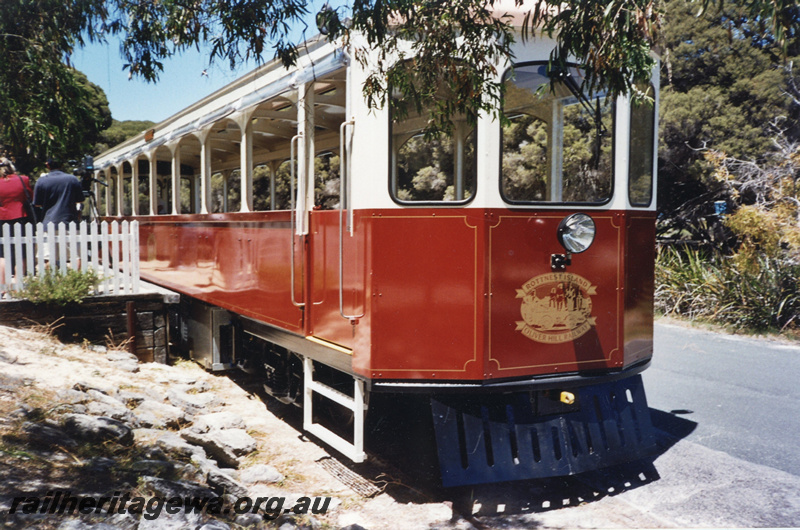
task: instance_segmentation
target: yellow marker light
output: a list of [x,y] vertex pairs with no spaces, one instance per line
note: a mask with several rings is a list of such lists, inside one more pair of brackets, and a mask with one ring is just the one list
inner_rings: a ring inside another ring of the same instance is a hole
[[560,394],[560,400],[561,402],[569,405],[574,404],[575,400],[575,396],[573,393],[566,391],[562,391]]

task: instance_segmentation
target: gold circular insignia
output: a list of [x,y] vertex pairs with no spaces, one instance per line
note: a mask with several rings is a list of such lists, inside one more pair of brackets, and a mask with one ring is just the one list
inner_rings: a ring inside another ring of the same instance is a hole
[[553,272],[534,277],[517,290],[516,298],[521,298],[522,302],[520,310],[523,321],[517,321],[516,331],[521,331],[523,335],[537,342],[553,344],[571,341],[585,334],[595,323],[595,317],[591,317],[592,303],[591,296],[596,294],[596,287],[579,275],[563,272]]

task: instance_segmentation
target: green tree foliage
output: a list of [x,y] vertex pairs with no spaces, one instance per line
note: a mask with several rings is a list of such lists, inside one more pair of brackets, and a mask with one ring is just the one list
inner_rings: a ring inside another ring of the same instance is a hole
[[80,43],[83,35],[93,35],[89,21],[103,15],[105,7],[102,2],[81,1],[64,3],[53,0],[0,1],[0,102],[0,140],[16,159],[19,170],[27,172],[48,156],[76,157],[89,149],[100,131],[109,125],[111,117],[105,95],[81,73],[68,66],[64,59],[76,43]]
[[[288,160],[278,164],[275,176],[275,200],[274,209],[279,210],[285,210],[290,209],[291,205],[290,188],[291,190],[291,168],[290,163]],[[254,171],[254,209],[259,210],[270,210],[272,202],[270,183],[270,173],[268,168],[262,166]],[[295,181],[294,188],[296,193],[297,185]]]
[[154,125],[154,122],[148,121],[138,121],[134,120],[122,121],[112,120],[110,126],[101,132],[98,138],[95,148],[95,153],[99,153],[104,151],[123,142],[128,139],[149,129]]
[[[663,223],[672,233],[715,243],[698,250],[662,249],[658,257],[656,304],[663,312],[673,312],[730,324],[738,328],[787,330],[797,328],[800,318],[800,128],[800,80],[792,67],[800,52],[797,29],[800,25],[800,7],[788,4],[780,17],[795,20],[795,29],[776,34],[766,20],[754,15],[752,3],[722,3],[723,10],[696,18],[681,1],[667,2],[670,24],[666,30],[668,49],[665,73],[662,77],[662,167],[661,171]],[[712,215],[712,201],[723,200],[729,211],[723,215]]]
[[315,159],[314,177],[315,179],[315,204],[318,208],[330,210],[339,208],[339,194],[340,180],[339,176],[340,162],[339,156],[331,153],[320,153]]
[[[0,97],[5,104],[0,112],[0,134],[17,156],[38,157],[66,154],[72,141],[91,146],[107,117],[100,116],[87,102],[93,98],[67,61],[75,46],[113,34],[122,36],[122,53],[129,73],[155,82],[168,56],[208,44],[211,60],[222,59],[234,65],[247,58],[260,62],[274,57],[288,65],[297,58],[299,44],[289,37],[293,25],[300,24],[311,7],[309,0],[239,0],[162,0],[154,3],[129,0],[5,0],[0,3]],[[356,0],[351,6],[323,12],[319,17],[331,38],[354,39],[357,61],[375,60],[376,71],[368,77],[363,89],[368,102],[379,106],[388,100],[411,102],[416,110],[427,109],[430,129],[449,129],[452,116],[464,115],[472,119],[481,110],[494,109],[502,91],[494,64],[507,55],[512,41],[509,20],[496,17],[493,0],[459,0],[432,3],[420,0]],[[532,37],[542,32],[557,40],[550,59],[557,64],[574,57],[587,71],[584,89],[636,93],[635,84],[648,78],[653,61],[650,50],[660,42],[662,4],[661,0],[543,0],[531,3],[526,23]],[[760,22],[752,30],[771,29],[777,40],[776,48],[791,49],[797,26],[796,5],[785,0],[745,0],[743,16]],[[439,99],[434,89],[443,78],[453,98]],[[728,22],[736,39],[745,26]],[[693,8],[720,4],[713,0],[701,0]],[[387,98],[389,87],[402,93],[402,98]]]
[[[800,110],[787,93],[787,85],[794,76],[784,67],[784,61],[796,60],[800,47],[796,31],[784,32],[783,46],[770,35],[764,20],[751,20],[750,4],[724,3],[724,10],[707,10],[703,16],[697,17],[697,7],[682,0],[665,1],[666,11],[664,33],[665,47],[662,72],[659,169],[660,185],[659,198],[663,232],[708,240],[716,237],[704,219],[713,213],[713,201],[730,199],[730,190],[713,177],[714,167],[704,159],[704,149],[715,149],[740,159],[759,159],[773,147],[773,120],[780,115],[788,134],[796,137]],[[787,6],[787,13],[793,13],[795,24],[800,24],[800,8]]]
[[705,151],[705,159],[714,169],[713,176],[738,204],[733,213],[724,217],[724,225],[735,236],[737,244],[729,254],[710,249],[679,252],[673,249],[663,249],[658,257],[656,304],[665,313],[675,313],[727,323],[739,328],[784,330],[797,330],[800,325],[800,173],[800,143],[788,140],[782,130],[773,139],[774,145],[758,160],[740,160],[715,150]]
[[509,122],[503,130],[503,192],[506,197],[517,198],[524,198],[535,201],[541,201],[546,200],[546,185],[548,178],[548,146],[547,127],[544,121],[529,115],[523,114]]
[[782,130],[773,139],[773,147],[758,160],[739,160],[720,151],[708,151],[705,157],[715,169],[714,176],[739,203],[738,209],[725,219],[725,223],[739,239],[739,245],[732,259],[742,268],[752,268],[760,255],[783,264],[792,264],[800,266],[800,142],[788,140]]
[[[426,136],[422,133],[414,135],[399,147],[397,159],[397,198],[402,201],[445,201],[462,200],[456,197],[454,157],[455,142],[451,135],[441,132]],[[476,149],[474,132],[470,132],[464,141],[465,187],[463,199],[469,199],[474,189],[474,182]]]
[[[398,89],[419,109],[430,108],[431,127],[449,128],[449,118],[458,114],[475,115],[478,109],[492,109],[500,92],[494,65],[497,59],[507,55],[511,41],[509,19],[499,19],[492,10],[496,1],[468,0],[433,2],[418,0],[356,0],[351,7],[319,12],[317,21],[325,23],[329,37],[363,35],[365,43],[356,53],[356,60],[367,60],[365,50],[378,50],[375,66],[379,69],[366,80],[363,93],[375,105],[386,101],[389,88]],[[260,60],[268,53],[289,65],[297,56],[297,44],[288,37],[291,24],[300,23],[311,7],[309,0],[243,0],[233,3],[223,0],[164,0],[157,2],[83,0],[73,9],[84,12],[100,29],[124,35],[123,53],[131,73],[154,81],[163,67],[163,60],[176,52],[208,42],[212,58],[226,59],[233,65],[245,58]],[[543,0],[531,3],[525,22],[533,33],[540,31],[554,37],[558,43],[550,57],[561,64],[571,56],[586,65],[588,91],[607,89],[610,93],[635,92],[635,83],[648,79],[653,60],[649,50],[659,41],[661,2],[657,0]],[[765,24],[771,21],[774,35],[790,34],[796,21],[785,13],[793,7],[784,0],[748,0],[745,6]],[[440,101],[433,88],[443,76],[454,98]],[[712,4],[713,0],[702,0],[701,5]],[[408,62],[395,60],[399,59],[414,57]]]

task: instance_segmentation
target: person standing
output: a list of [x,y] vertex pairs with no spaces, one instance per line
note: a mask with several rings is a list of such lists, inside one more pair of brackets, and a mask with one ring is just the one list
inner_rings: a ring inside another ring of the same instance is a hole
[[[71,222],[79,222],[81,218],[79,207],[85,198],[80,182],[76,176],[61,171],[61,162],[55,159],[50,159],[46,162],[49,173],[37,179],[34,189],[34,206],[42,208],[42,222],[49,236],[49,223],[56,225],[63,222],[66,226]],[[43,257],[46,263],[50,262],[51,258],[50,254],[51,244],[44,244]],[[67,260],[71,260],[68,244],[65,252],[59,252],[59,244],[55,243],[55,256],[66,255]],[[76,268],[80,268],[80,258],[78,258]],[[54,233],[58,238],[58,229]]]
[[[8,158],[0,157],[0,235],[2,235],[2,227],[6,224],[12,225],[16,223],[22,224],[36,221],[28,216],[28,206],[31,201],[32,194],[29,177],[16,174],[16,170],[13,164]],[[4,287],[6,283],[6,259],[4,255],[4,245],[0,244],[0,287]],[[15,253],[12,251],[9,257],[11,261],[11,270],[16,274],[20,274],[16,269]]]
[[80,221],[80,205],[85,199],[80,182],[76,176],[65,173],[61,169],[61,163],[54,159],[49,159],[46,164],[50,172],[38,179],[35,183],[33,205],[42,208],[42,221],[46,227],[50,223],[58,224],[62,222],[66,223]]

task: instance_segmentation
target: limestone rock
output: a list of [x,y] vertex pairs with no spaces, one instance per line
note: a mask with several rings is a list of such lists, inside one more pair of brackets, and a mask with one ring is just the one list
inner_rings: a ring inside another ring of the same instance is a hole
[[248,489],[234,478],[229,475],[215,466],[211,465],[209,466],[203,466],[203,470],[207,471],[206,480],[209,486],[220,495],[225,494],[230,494],[240,498],[248,495]]
[[119,370],[132,373],[136,373],[140,371],[140,367],[139,366],[138,361],[123,361],[119,362],[115,362],[114,367]]
[[88,394],[82,391],[77,390],[73,389],[62,389],[56,392],[56,396],[60,402],[67,404],[82,404],[90,400],[91,398]]
[[227,524],[217,520],[210,520],[205,523],[196,530],[229,530],[232,528]]
[[142,476],[141,482],[145,489],[163,498],[171,498],[175,497],[186,498],[192,497],[197,498],[213,499],[219,496],[210,489],[198,483],[191,482],[182,480],[174,481],[151,476]]
[[109,395],[114,393],[114,389],[110,386],[107,385],[84,381],[79,381],[74,384],[72,388],[79,391],[86,392],[90,390],[95,390],[99,392],[104,394]]
[[214,431],[207,434],[219,443],[228,446],[238,456],[244,456],[253,452],[257,449],[257,442],[243,429],[225,429],[227,430]]
[[183,409],[172,405],[157,402],[149,399],[144,399],[135,410],[135,413],[143,427],[161,428],[179,428],[187,424],[191,421]]
[[181,436],[190,443],[201,446],[210,457],[217,461],[222,466],[238,468],[239,464],[239,457],[255,451],[256,447],[255,440],[242,429],[230,429],[201,434],[186,430],[182,431]]
[[128,352],[123,351],[119,350],[112,350],[107,353],[106,356],[107,359],[112,362],[118,362],[131,361],[138,362],[138,358],[134,355]]
[[184,530],[197,528],[202,522],[203,515],[199,513],[187,513],[183,510],[178,511],[178,513],[172,514],[163,509],[156,518],[155,516],[145,513],[141,517],[137,530]]
[[273,467],[265,464],[257,464],[241,470],[239,476],[242,481],[249,484],[262,483],[275,483],[283,480],[284,476]]
[[79,440],[85,440],[92,443],[101,443],[107,441],[114,441],[126,445],[131,445],[134,440],[132,429],[123,423],[108,417],[97,417],[88,415],[76,414],[68,414],[64,416],[64,428],[68,435]]
[[38,423],[25,422],[22,426],[22,430],[26,435],[29,441],[34,445],[45,447],[57,446],[70,447],[75,447],[78,443],[67,435],[64,429],[60,426]]
[[200,415],[196,417],[191,429],[195,432],[204,433],[211,431],[226,429],[245,429],[246,425],[243,419],[238,415],[232,412],[226,411],[218,412]]
[[143,459],[132,463],[130,467],[133,470],[147,475],[159,477],[162,476],[168,476],[174,473],[176,466],[171,462],[167,460]]
[[174,389],[167,392],[167,397],[171,404],[181,408],[189,414],[196,414],[206,412],[210,409],[224,404],[224,401],[212,394],[191,394]]
[[156,446],[166,452],[189,458],[193,458],[206,459],[206,453],[203,448],[186,441],[179,435],[175,433],[166,433],[155,441]]

